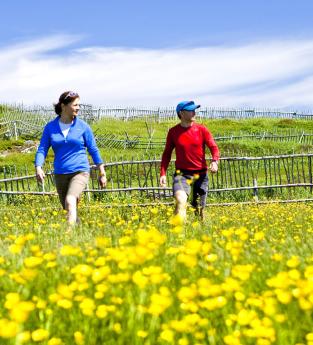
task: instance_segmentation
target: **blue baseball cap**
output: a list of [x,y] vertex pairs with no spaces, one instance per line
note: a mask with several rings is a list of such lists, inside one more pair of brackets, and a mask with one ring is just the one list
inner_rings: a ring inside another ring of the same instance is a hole
[[181,111],[185,110],[188,111],[194,111],[194,110],[199,108],[201,106],[195,104],[194,101],[182,101],[177,105],[176,110],[177,114]]

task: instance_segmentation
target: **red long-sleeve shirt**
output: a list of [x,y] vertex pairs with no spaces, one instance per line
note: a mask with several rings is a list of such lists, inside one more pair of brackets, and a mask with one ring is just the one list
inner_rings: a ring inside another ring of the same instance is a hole
[[212,159],[218,161],[219,159],[219,150],[214,140],[212,135],[206,127],[197,123],[193,123],[191,127],[184,127],[179,124],[171,128],[168,133],[166,143],[165,149],[162,156],[160,176],[165,175],[168,166],[171,159],[171,155],[174,148],[176,152],[176,161],[175,163],[176,169],[193,171],[200,170],[206,170],[207,166],[205,158],[205,146],[209,147],[212,157]]

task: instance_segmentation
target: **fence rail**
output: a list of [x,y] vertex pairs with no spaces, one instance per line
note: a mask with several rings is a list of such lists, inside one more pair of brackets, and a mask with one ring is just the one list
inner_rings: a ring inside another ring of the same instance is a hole
[[[214,135],[215,141],[220,142],[248,140],[273,141],[280,142],[289,142],[305,144],[313,144],[313,133],[308,133],[304,131],[292,130],[285,131],[267,132],[265,131],[257,133],[246,133],[242,132],[236,133],[218,134]],[[136,136],[131,136],[126,133],[122,134],[106,133],[96,133],[95,138],[98,146],[102,148],[135,149],[147,149],[164,148],[165,144],[165,138],[151,138]]]
[[[313,154],[294,154],[288,155],[257,157],[226,157],[221,159],[218,173],[209,175],[209,194],[211,202],[224,202],[228,200],[247,201],[253,197],[262,200],[267,199],[271,200],[279,197],[283,199],[290,198],[299,199],[299,197],[310,198],[313,190],[313,177],[312,164]],[[160,160],[153,159],[147,160],[112,162],[106,164],[107,177],[108,181],[106,189],[101,190],[97,180],[98,173],[93,167],[89,185],[85,192],[87,197],[91,200],[91,196],[104,198],[103,202],[112,202],[112,197],[116,199],[135,196],[138,202],[153,200],[168,201],[172,194],[170,186],[166,188],[160,187],[159,178]],[[12,197],[12,195],[56,195],[53,175],[50,166],[45,167],[48,172],[44,185],[38,184],[34,174],[30,174],[27,168],[18,172],[15,166],[3,168],[0,174],[0,197]],[[171,161],[167,177],[170,185],[171,177],[174,171],[174,165]]]
[[[144,107],[102,106],[96,107],[90,104],[81,104],[80,116],[87,122],[93,122],[102,119],[114,119],[126,121],[141,119],[158,122],[177,120],[177,115],[174,107]],[[313,119],[313,110],[302,111],[294,110],[286,111],[275,109],[237,108],[209,107],[204,106],[199,109],[198,114],[198,119],[242,119],[265,118],[303,119]],[[52,107],[36,105],[38,106],[28,106],[21,104],[8,104],[0,106],[0,110],[5,121],[21,120],[30,122],[36,125],[43,125],[56,116]]]

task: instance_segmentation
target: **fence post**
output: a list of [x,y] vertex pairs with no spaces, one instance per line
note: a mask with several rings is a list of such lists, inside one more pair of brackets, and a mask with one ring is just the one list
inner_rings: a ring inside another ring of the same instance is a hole
[[257,180],[256,177],[253,181],[254,188],[253,189],[253,197],[255,202],[257,203],[259,201],[258,196],[258,187]]
[[310,191],[312,194],[312,186],[313,188],[312,183],[312,163],[311,156],[308,156],[308,167],[309,171],[310,187]]
[[16,121],[14,121],[13,124],[14,128],[14,132],[15,140],[18,140],[18,136],[17,132]]

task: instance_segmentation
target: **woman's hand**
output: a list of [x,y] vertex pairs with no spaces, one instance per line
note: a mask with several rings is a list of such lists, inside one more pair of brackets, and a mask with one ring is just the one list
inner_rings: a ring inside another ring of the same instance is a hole
[[40,166],[37,166],[36,169],[36,178],[38,182],[43,183],[45,177],[45,173],[44,172]]
[[107,179],[105,173],[103,174],[104,173],[100,173],[98,180],[101,187],[101,188],[105,188],[107,183]]

